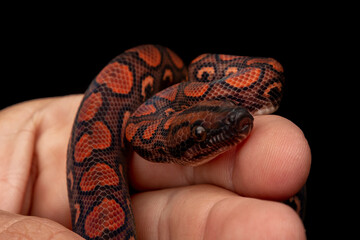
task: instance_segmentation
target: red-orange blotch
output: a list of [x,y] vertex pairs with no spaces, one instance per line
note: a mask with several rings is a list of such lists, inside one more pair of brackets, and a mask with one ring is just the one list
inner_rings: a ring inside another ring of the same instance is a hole
[[279,72],[283,72],[284,71],[282,66],[279,62],[272,58],[254,58],[256,59],[252,59],[246,62],[248,63],[246,64],[250,65],[254,63],[266,63],[272,66],[275,70]]
[[96,186],[115,186],[119,184],[119,179],[114,169],[111,168],[111,167],[104,163],[99,163],[89,169],[89,171],[85,172],[82,177],[80,184],[80,187],[82,191],[89,191],[94,190]]
[[186,96],[193,97],[200,97],[206,92],[209,87],[210,86],[206,83],[198,82],[190,82],[184,89],[184,93]]
[[248,70],[238,74],[225,80],[225,82],[234,87],[239,88],[248,87],[252,84],[258,80],[261,73],[261,69],[255,68],[250,68]]
[[96,78],[96,81],[100,84],[106,84],[113,92],[121,94],[126,94],[130,93],[131,90],[133,85],[133,75],[128,66],[124,64],[121,64],[117,62],[115,62],[108,65],[100,72]]
[[103,149],[108,148],[111,144],[111,133],[107,126],[102,122],[98,121],[96,122],[95,122],[91,128],[92,132],[92,134],[84,134],[76,144],[75,147],[74,157],[76,162],[83,162],[85,158],[89,157],[91,154],[93,149]]
[[90,212],[85,221],[85,234],[91,238],[100,237],[105,230],[106,229],[113,231],[119,228],[124,224],[125,220],[125,215],[124,211],[120,205],[115,200],[111,199],[104,198],[102,202],[97,206],[95,206],[92,212]]
[[102,105],[102,100],[101,93],[99,92],[97,93],[92,93],[88,98],[84,100],[83,104],[79,113],[77,121],[80,122],[84,121],[88,121],[93,118],[98,111],[99,109]]

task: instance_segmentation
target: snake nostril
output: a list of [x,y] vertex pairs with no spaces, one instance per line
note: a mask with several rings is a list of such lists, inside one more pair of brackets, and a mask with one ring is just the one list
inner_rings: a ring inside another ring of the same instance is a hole
[[236,123],[236,122],[238,118],[238,114],[236,112],[232,112],[230,113],[229,113],[227,117],[226,117],[224,121],[226,123],[224,124],[230,125]]
[[251,119],[249,118],[243,118],[240,122],[239,120],[238,128],[241,133],[245,133],[246,134],[250,132],[252,128],[253,124]]
[[236,121],[237,117],[237,113],[233,112],[228,116],[228,119],[230,123],[234,123]]

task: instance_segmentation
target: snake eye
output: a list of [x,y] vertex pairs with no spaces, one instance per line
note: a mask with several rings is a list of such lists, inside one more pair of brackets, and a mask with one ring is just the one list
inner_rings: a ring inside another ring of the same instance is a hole
[[196,126],[194,127],[193,127],[192,131],[192,135],[195,141],[200,142],[204,141],[206,138],[206,134],[207,136],[205,128],[201,126]]

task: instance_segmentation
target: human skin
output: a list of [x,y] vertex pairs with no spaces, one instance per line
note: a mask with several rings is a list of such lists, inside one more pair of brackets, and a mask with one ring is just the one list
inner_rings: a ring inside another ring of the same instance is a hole
[[[306,239],[304,227],[299,217],[290,207],[278,202],[287,199],[300,190],[307,178],[310,170],[311,158],[310,148],[301,130],[289,120],[275,115],[255,116],[254,128],[247,140],[202,166],[193,168],[171,164],[157,164],[146,161],[136,154],[130,159],[130,183],[137,193],[131,197],[139,239]],[[66,151],[71,129],[82,95],[68,96],[33,100],[8,107],[0,112],[0,239],[83,239],[71,231],[71,225],[66,183]]]

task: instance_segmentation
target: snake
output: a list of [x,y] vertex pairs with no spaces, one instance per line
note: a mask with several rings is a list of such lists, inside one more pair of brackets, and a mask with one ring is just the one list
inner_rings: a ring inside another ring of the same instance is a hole
[[253,127],[254,116],[271,113],[278,109],[283,94],[284,72],[282,65],[272,58],[252,57],[209,53],[198,56],[187,67],[179,56],[169,48],[158,45],[142,45],[127,50],[110,61],[93,80],[85,93],[75,118],[67,151],[67,184],[73,230],[86,239],[112,239],[133,240],[137,238],[129,191],[127,158],[134,151],[146,160],[162,163],[173,163],[195,167],[205,163],[243,141],[249,136]]

